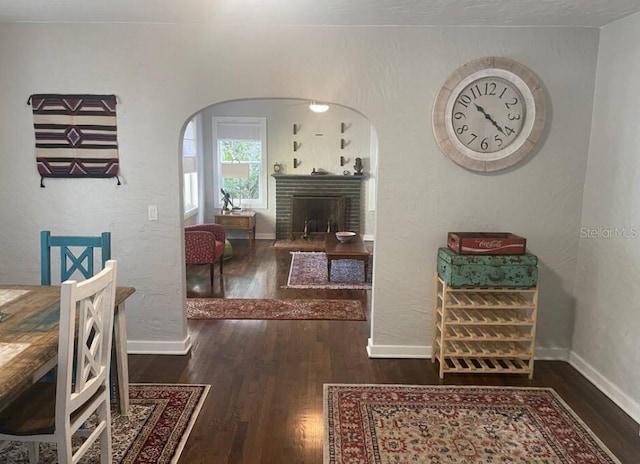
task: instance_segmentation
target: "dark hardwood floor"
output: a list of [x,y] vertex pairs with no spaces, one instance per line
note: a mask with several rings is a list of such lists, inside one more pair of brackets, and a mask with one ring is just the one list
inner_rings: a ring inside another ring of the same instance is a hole
[[[640,464],[640,446],[639,427],[635,422],[566,362],[536,361],[534,378],[530,381],[526,376],[502,375],[447,375],[444,381],[439,380],[436,366],[428,360],[394,359],[368,359],[365,349],[369,335],[369,323],[354,321],[190,321],[189,326],[193,347],[187,356],[129,355],[131,382],[190,383],[211,384],[212,388],[181,456],[180,463],[282,464],[323,463],[323,442],[322,395],[324,383],[359,383],[544,386],[554,388],[569,405],[624,464]],[[271,241],[257,240],[254,247],[248,247],[248,240],[233,241],[234,257],[225,264],[224,276],[216,274],[212,290],[209,281],[208,266],[191,266],[188,270],[188,296],[193,297],[259,298],[305,298],[360,299],[369,308],[369,292],[361,290],[306,290],[282,289],[288,275],[290,256],[288,251],[271,247]]]

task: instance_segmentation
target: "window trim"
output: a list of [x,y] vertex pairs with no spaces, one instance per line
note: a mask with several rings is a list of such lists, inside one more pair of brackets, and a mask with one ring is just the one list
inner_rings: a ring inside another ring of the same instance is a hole
[[185,210],[186,202],[183,197],[183,213],[185,220],[193,216],[198,214],[199,210],[199,205],[200,201],[199,196],[199,190],[198,173],[196,172],[194,173],[183,173],[183,196],[184,194],[184,189],[186,186],[186,176],[189,174],[195,174],[196,183],[195,190],[195,198],[197,202],[195,206]]
[[[182,133],[180,148],[182,157],[180,157],[182,178],[182,211],[183,219],[188,219],[199,214],[203,204],[203,185],[202,181],[203,163],[203,140],[204,134],[202,124],[202,114],[196,114],[186,124]],[[185,159],[184,142],[189,124],[193,124],[193,134],[194,138],[188,138],[194,141],[195,149],[195,156],[187,158],[194,158],[193,162],[195,169],[194,171],[185,172]],[[184,191],[186,184],[185,179],[186,175],[191,173],[195,175],[196,184],[194,194],[194,200],[195,206],[186,210]]]
[[253,209],[268,209],[268,157],[267,134],[267,117],[236,117],[212,116],[212,155],[213,165],[215,170],[213,174],[214,183],[215,201],[216,207],[220,208],[223,204],[220,188],[223,184],[223,180],[221,176],[221,168],[220,157],[218,151],[218,124],[223,123],[233,123],[258,124],[260,131],[260,139],[262,147],[262,154],[260,164],[260,175],[259,182],[260,200],[252,200],[242,199],[242,206]]
[[[181,151],[182,175],[182,202],[183,218],[187,219],[196,215],[199,213],[201,199],[200,196],[200,178],[201,164],[202,142],[200,116],[196,114],[187,124],[182,135]],[[194,138],[188,140],[193,140],[196,150],[195,156],[188,158],[194,158],[195,166],[195,171],[189,172],[185,172],[184,167],[185,154],[184,147],[184,142],[189,124],[193,124],[193,128]],[[196,182],[196,186],[194,194],[195,203],[195,207],[186,208],[186,200],[184,195],[186,184],[186,175],[195,173]]]

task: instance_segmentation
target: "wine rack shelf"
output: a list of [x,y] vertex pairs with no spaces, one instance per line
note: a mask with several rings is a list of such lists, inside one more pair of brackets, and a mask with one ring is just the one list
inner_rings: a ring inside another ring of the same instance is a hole
[[435,292],[436,298],[433,316],[432,362],[439,361],[439,376],[443,379],[446,372],[489,373],[509,373],[528,374],[529,378],[533,377],[535,339],[538,298],[538,287],[526,288],[451,288],[436,273],[435,280]]

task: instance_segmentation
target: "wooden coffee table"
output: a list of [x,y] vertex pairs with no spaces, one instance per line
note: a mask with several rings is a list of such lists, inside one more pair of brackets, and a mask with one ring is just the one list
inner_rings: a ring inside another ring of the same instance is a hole
[[327,259],[328,280],[330,281],[331,277],[331,266],[333,260],[350,259],[360,260],[364,262],[364,281],[367,281],[369,257],[369,253],[360,235],[355,235],[349,243],[342,243],[338,241],[334,233],[327,233],[325,240],[325,251]]

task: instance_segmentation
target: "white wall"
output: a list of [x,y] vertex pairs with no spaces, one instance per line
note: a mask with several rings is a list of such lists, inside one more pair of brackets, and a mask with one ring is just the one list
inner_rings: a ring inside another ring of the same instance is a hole
[[[365,177],[362,188],[361,232],[367,236],[373,237],[375,215],[373,211],[376,199],[370,199],[369,183],[376,177],[371,168],[376,153],[371,150],[371,125],[364,116],[348,108],[332,104],[326,113],[313,113],[308,109],[309,100],[283,99],[251,99],[216,104],[203,110],[205,154],[205,221],[213,221],[213,215],[219,211],[219,205],[214,202],[216,189],[213,184],[214,158],[211,122],[213,117],[267,117],[268,204],[266,209],[251,208],[257,212],[256,233],[258,238],[275,238],[275,180],[272,176],[274,163],[278,162],[282,167],[281,173],[302,175],[310,174],[313,168],[322,169],[330,173],[340,175],[346,169],[352,174],[355,156],[363,159]],[[296,170],[292,167],[294,157],[301,163]],[[293,140],[300,144],[298,152],[293,151]],[[293,123],[298,126],[298,134],[293,135]],[[345,166],[340,166],[340,155],[345,157]],[[346,143],[343,150],[339,144],[342,137]],[[345,132],[341,133],[341,122],[346,124]]]
[[640,294],[640,175],[640,93],[638,89],[640,72],[640,15],[636,15],[606,26],[601,33],[589,159],[584,192],[581,238],[579,244],[578,266],[575,291],[577,305],[572,351],[572,362],[620,404],[640,422]]
[[[599,31],[579,28],[292,27],[204,25],[58,24],[0,24],[0,161],[0,218],[0,282],[38,283],[38,231],[47,227],[57,233],[112,231],[114,257],[121,259],[119,281],[138,288],[128,307],[129,339],[134,344],[161,340],[167,347],[184,345],[187,332],[183,311],[184,294],[179,165],[179,139],[184,120],[207,104],[242,98],[285,97],[311,97],[356,109],[369,118],[379,137],[378,191],[371,350],[377,353],[426,354],[430,343],[433,277],[437,248],[445,243],[447,230],[507,230],[527,237],[531,252],[539,254],[541,292],[538,337],[539,347],[569,349],[573,316],[573,294],[584,176],[588,147]],[[442,155],[434,142],[430,122],[434,96],[448,75],[463,63],[484,55],[509,56],[529,66],[543,79],[550,97],[550,127],[538,153],[516,168],[492,176],[467,172]],[[118,127],[123,183],[119,188],[111,180],[52,180],[41,190],[34,163],[32,118],[26,99],[33,92],[72,92],[115,93],[119,96]],[[158,205],[160,221],[147,221],[147,205]]]

